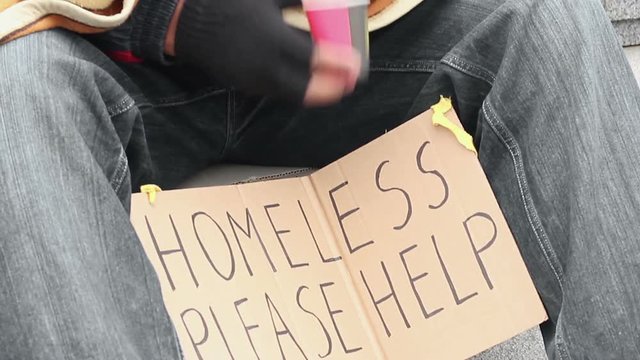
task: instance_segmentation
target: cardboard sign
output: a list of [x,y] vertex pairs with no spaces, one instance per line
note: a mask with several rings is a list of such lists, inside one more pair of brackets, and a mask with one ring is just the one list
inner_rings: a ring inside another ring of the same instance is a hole
[[[306,177],[240,185],[161,192],[152,206],[144,194],[133,195],[132,221],[161,282],[165,304],[176,328],[186,359],[461,359],[474,355],[546,320],[546,315],[508,227],[474,153],[464,148],[447,128],[433,126],[430,110],[338,161]],[[458,121],[452,110],[445,115],[454,122]]]

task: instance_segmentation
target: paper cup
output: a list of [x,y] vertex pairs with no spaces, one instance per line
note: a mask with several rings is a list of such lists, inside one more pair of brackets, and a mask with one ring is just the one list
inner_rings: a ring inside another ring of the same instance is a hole
[[311,35],[315,42],[328,42],[353,47],[362,55],[362,70],[360,74],[360,80],[364,80],[368,77],[369,69],[369,53],[368,8],[369,0],[303,0],[303,6],[309,22]]

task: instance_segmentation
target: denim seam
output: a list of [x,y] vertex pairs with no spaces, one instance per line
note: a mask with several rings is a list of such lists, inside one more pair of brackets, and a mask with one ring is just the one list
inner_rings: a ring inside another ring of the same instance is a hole
[[211,88],[193,96],[185,95],[178,95],[161,98],[156,100],[156,104],[151,105],[157,107],[166,107],[170,106],[183,105],[198,101],[207,98],[207,97],[217,95],[225,92],[228,90],[215,87],[217,88]]
[[[110,184],[116,193],[119,193],[124,182],[128,169],[128,160],[124,148],[121,147],[118,159],[118,164],[110,181]],[[107,107],[107,111],[111,118],[118,116],[134,108],[136,103],[131,97],[125,96],[122,100],[111,106]]]
[[478,78],[492,85],[495,81],[495,76],[492,72],[485,68],[481,66],[467,62],[458,57],[454,55],[448,55],[443,58],[441,62],[455,69],[473,77]]
[[[564,275],[559,263],[557,256],[549,240],[545,230],[541,222],[531,196],[522,159],[522,154],[518,144],[510,131],[498,117],[490,104],[485,101],[482,106],[482,112],[492,130],[509,151],[514,167],[519,189],[529,224],[532,228],[537,241],[541,248],[546,261],[551,268],[558,282],[560,289],[564,294],[563,281]],[[556,333],[557,341],[554,342],[557,353],[561,359],[571,359],[563,340],[559,325]]]
[[380,67],[373,67],[369,70],[375,73],[386,73],[384,72],[391,73],[433,73],[435,70],[427,68],[400,68]]
[[[499,118],[489,103],[485,101],[482,106],[482,113],[487,121],[492,130],[509,152],[514,167],[521,199],[523,203],[529,224],[533,230],[537,241],[540,246],[546,261],[552,270],[558,282],[560,289],[564,294],[563,281],[564,275],[559,263],[554,249],[549,240],[545,229],[541,222],[531,196],[522,159],[522,154],[518,144],[510,131]],[[572,359],[569,353],[563,337],[560,321],[557,325],[555,348],[560,359]]]
[[117,166],[112,179],[110,183],[115,192],[119,193],[124,182],[128,168],[128,161],[124,149],[121,148],[121,151],[118,158],[118,166]]
[[556,340],[555,342],[556,348],[561,359],[571,359],[567,346],[564,339],[563,332],[562,317],[563,316],[559,315],[558,320],[556,327]]
[[235,90],[228,90],[227,107],[226,128],[226,132],[224,144],[220,153],[223,158],[232,144],[231,138],[233,130],[233,125],[236,120],[236,113],[235,109],[236,105],[235,96]]
[[564,291],[562,280],[564,275],[556,254],[549,240],[545,230],[541,222],[531,196],[522,159],[522,153],[518,145],[510,131],[498,118],[494,110],[488,102],[484,102],[482,109],[485,116],[489,124],[494,132],[509,151],[514,165],[515,170],[521,197],[525,207],[529,224],[531,225],[538,241],[542,246],[543,252],[547,261],[551,267],[561,289]]
[[222,89],[217,87],[215,88],[209,88],[204,91],[191,96],[183,94],[179,95],[165,97],[157,99],[156,98],[154,102],[147,100],[144,103],[138,104],[138,107],[143,108],[159,108],[185,105],[205,99],[209,97],[221,94],[227,91],[227,89]]
[[374,61],[370,67],[370,71],[375,72],[434,72],[436,68],[439,63],[438,61]]
[[114,117],[119,115],[129,110],[135,105],[135,102],[131,97],[127,96],[120,101],[113,105],[107,107],[106,110],[110,117]]
[[[482,106],[482,111],[490,126],[499,139],[505,146],[509,152],[513,163],[520,193],[527,216],[528,221],[533,230],[537,240],[543,251],[545,259],[553,271],[561,290],[564,292],[562,280],[564,275],[556,254],[549,240],[545,230],[541,222],[531,196],[522,159],[522,153],[510,130],[500,121],[497,115],[489,103],[485,101]],[[449,66],[468,75],[473,76],[485,81],[492,87],[496,76],[483,67],[471,64],[453,55],[449,55],[442,60],[443,63]]]

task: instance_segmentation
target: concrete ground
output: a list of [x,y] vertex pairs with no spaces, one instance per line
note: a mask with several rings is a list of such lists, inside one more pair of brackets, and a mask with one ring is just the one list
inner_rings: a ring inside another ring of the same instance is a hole
[[625,51],[628,59],[635,74],[636,78],[640,83],[640,46],[632,46],[634,47],[629,47],[625,48]]

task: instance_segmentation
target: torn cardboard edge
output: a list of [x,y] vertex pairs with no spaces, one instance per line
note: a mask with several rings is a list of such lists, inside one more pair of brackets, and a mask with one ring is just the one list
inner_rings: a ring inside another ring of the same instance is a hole
[[[547,317],[506,223],[475,156],[457,140],[451,129],[431,126],[434,112],[429,111],[406,123],[325,168],[305,177],[250,184],[162,192],[152,207],[143,193],[134,195],[132,221],[161,283],[166,307],[174,323],[187,358],[324,358],[328,359],[467,358],[544,321]],[[459,123],[453,111],[445,111],[452,124]]]

